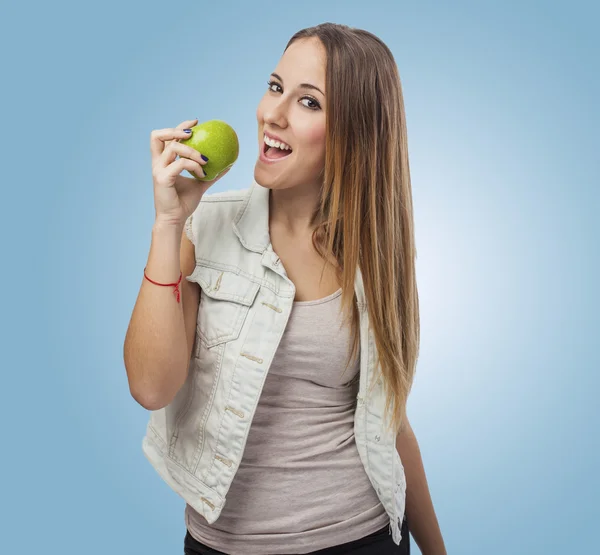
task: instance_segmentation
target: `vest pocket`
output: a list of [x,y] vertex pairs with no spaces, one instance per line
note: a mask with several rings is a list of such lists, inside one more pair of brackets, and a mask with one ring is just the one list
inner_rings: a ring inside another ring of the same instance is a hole
[[185,279],[198,283],[201,288],[200,302],[197,323],[197,335],[200,341],[208,348],[237,339],[240,333],[247,316],[260,288],[259,284],[233,271],[217,269],[212,267],[197,264],[192,274]]

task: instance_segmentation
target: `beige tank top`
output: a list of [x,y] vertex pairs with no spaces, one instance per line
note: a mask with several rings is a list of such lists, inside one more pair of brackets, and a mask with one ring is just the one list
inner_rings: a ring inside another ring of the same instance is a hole
[[360,461],[354,437],[354,415],[359,384],[359,355],[344,372],[350,341],[350,330],[342,325],[341,290],[321,300],[295,302],[285,331],[268,373],[248,437],[243,457],[227,495],[226,503],[219,518],[211,525],[187,503],[185,511],[185,523],[192,536],[205,545],[231,555],[252,555],[306,553],[359,539],[389,525],[389,519]]

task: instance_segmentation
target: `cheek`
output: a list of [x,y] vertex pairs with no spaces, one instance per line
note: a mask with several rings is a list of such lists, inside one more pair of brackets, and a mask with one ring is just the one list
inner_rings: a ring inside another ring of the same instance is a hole
[[316,144],[324,144],[325,142],[325,126],[319,126],[314,128],[311,132],[310,136],[310,140]]
[[315,125],[313,124],[304,129],[302,134],[303,138],[303,142],[306,146],[312,150],[319,151],[324,151],[325,145],[326,133],[325,124],[319,124]]
[[325,153],[326,137],[325,126],[314,129],[311,133],[311,142],[314,146],[313,148],[318,152],[321,162],[325,157]]

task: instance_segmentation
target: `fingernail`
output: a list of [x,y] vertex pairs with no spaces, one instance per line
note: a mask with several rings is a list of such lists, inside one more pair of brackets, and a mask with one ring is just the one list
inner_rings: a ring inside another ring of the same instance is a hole
[[192,132],[191,129],[184,129],[183,131],[189,134],[190,133]]
[[201,158],[205,161],[207,161],[205,162],[209,161],[208,157],[204,156],[206,155],[201,154]]

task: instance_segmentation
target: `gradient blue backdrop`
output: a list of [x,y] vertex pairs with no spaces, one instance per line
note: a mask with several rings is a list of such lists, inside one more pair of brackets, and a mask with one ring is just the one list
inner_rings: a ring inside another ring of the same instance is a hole
[[140,446],[149,414],[130,397],[122,356],[123,341],[147,257],[154,215],[149,145],[149,132],[192,118],[226,120],[237,130],[241,143],[240,159],[213,191],[244,188],[250,185],[258,152],[255,109],[288,39],[298,29],[328,21],[364,28],[380,36],[393,51],[401,73],[407,114],[416,224],[422,327],[421,354],[408,411],[420,445],[435,506],[450,555],[597,554],[599,438],[599,163],[598,3],[588,2],[382,2],[130,2],[15,2],[0,9],[2,79],[3,317],[5,362],[2,371],[2,553],[93,554],[182,554],[184,501],[165,485],[144,457]]

